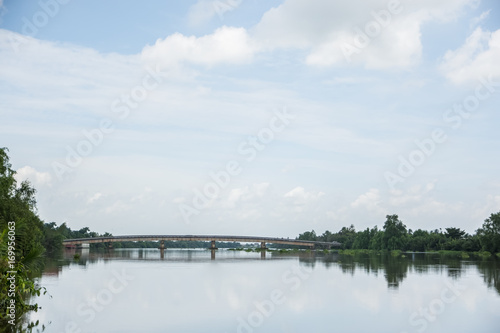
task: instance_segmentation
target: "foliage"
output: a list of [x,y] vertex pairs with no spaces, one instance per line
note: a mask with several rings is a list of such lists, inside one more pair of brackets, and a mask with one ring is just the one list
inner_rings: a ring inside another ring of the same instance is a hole
[[[15,324],[19,324],[19,320],[25,312],[38,309],[37,304],[29,304],[28,300],[30,296],[40,295],[42,289],[34,283],[34,274],[41,269],[41,258],[45,249],[42,244],[44,240],[43,223],[36,214],[35,190],[27,180],[18,185],[14,177],[15,172],[11,167],[7,153],[7,148],[0,148],[0,286],[1,290],[0,297],[0,327],[8,327],[10,319],[8,307],[11,302],[15,301]],[[10,277],[14,277],[14,290],[10,289]]]
[[500,252],[500,212],[492,215],[484,221],[482,228],[478,229],[477,233],[479,236],[481,245],[483,250],[493,253]]
[[348,227],[342,227],[336,234],[327,230],[318,237],[314,230],[301,233],[297,239],[326,242],[339,241],[342,245],[343,254],[349,254],[348,249],[358,250],[391,251],[395,250],[421,252],[440,251],[446,251],[457,254],[463,258],[467,258],[468,254],[474,252],[483,257],[490,253],[500,253],[500,213],[491,215],[474,235],[470,235],[460,228],[452,227],[445,228],[445,233],[440,228],[429,231],[420,229],[413,231],[407,228],[397,215],[388,215],[381,231],[377,226],[356,232],[353,224]]

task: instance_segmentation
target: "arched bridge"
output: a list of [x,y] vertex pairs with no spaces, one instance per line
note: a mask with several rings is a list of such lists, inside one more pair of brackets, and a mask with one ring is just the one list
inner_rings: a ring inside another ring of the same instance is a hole
[[63,243],[66,246],[87,244],[94,243],[105,243],[127,241],[160,241],[160,249],[164,249],[164,241],[211,241],[211,249],[216,249],[215,241],[236,242],[242,242],[261,243],[261,248],[266,249],[266,243],[281,244],[304,246],[312,248],[316,246],[320,246],[328,248],[340,246],[342,244],[335,241],[333,242],[323,242],[300,240],[284,238],[269,237],[247,236],[210,235],[129,235],[125,236],[120,236],[98,237],[89,238],[69,239],[64,240]]

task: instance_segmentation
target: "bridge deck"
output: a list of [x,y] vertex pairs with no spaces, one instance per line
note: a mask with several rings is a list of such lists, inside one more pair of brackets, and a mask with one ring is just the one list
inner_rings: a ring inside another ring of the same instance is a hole
[[100,237],[73,239],[65,239],[62,244],[69,245],[115,242],[126,241],[197,241],[215,241],[238,242],[261,242],[277,244],[281,244],[296,245],[314,247],[315,245],[328,246],[340,246],[341,244],[337,242],[321,242],[300,240],[284,238],[249,236],[238,236],[216,235],[128,235],[124,236]]

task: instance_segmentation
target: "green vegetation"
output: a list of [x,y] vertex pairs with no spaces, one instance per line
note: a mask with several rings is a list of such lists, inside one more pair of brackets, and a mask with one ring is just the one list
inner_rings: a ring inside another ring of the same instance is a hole
[[491,257],[491,253],[487,251],[477,251],[479,252],[474,252],[474,255],[479,256],[477,257],[487,258]]
[[429,231],[420,229],[413,231],[405,226],[397,215],[388,215],[381,231],[377,226],[356,232],[354,225],[343,227],[335,234],[327,230],[321,235],[317,236],[314,230],[304,232],[296,238],[302,240],[329,242],[336,241],[342,243],[342,250],[371,250],[378,251],[383,250],[394,251],[394,250],[419,252],[448,251],[459,253],[465,252],[470,253],[476,252],[478,256],[483,257],[487,256],[483,251],[490,253],[496,253],[500,251],[500,212],[492,215],[484,221],[482,228],[478,229],[474,235],[469,235],[463,230],[454,227],[446,228],[444,232],[440,229]]
[[[21,317],[25,312],[39,309],[37,304],[29,304],[28,299],[32,296],[39,295],[44,289],[34,283],[34,274],[41,269],[41,257],[45,250],[43,246],[44,241],[43,224],[36,213],[35,189],[27,182],[17,183],[14,177],[15,171],[11,169],[6,148],[0,148],[0,289],[0,327],[14,327],[20,324]],[[28,324],[29,328],[35,324]]]

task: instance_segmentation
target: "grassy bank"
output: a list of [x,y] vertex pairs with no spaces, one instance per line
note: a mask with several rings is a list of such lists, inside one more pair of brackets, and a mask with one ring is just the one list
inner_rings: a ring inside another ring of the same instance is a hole
[[[344,255],[357,255],[364,254],[375,255],[390,254],[395,257],[401,256],[404,257],[410,254],[418,252],[406,252],[399,250],[388,251],[384,250],[377,250],[355,249],[348,249],[346,250],[338,250],[338,253]],[[437,254],[458,257],[463,259],[467,259],[472,257],[481,258],[489,258],[493,256],[490,252],[486,251],[467,252],[465,251],[456,251],[442,250],[440,251],[419,252],[417,253],[432,254]],[[496,253],[496,257],[500,258],[500,253]]]

